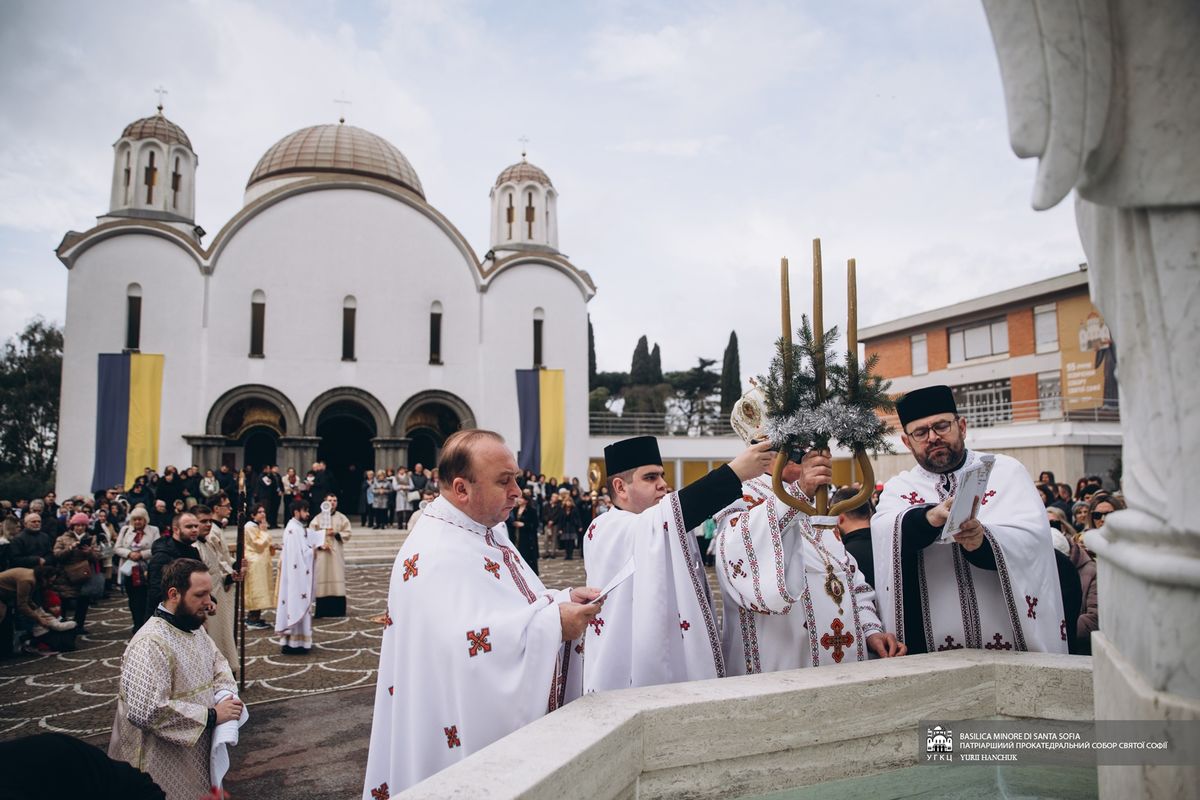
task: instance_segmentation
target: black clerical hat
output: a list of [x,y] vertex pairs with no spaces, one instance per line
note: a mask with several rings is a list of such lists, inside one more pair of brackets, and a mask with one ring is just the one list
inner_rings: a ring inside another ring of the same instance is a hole
[[604,451],[606,474],[612,476],[627,470],[649,465],[663,465],[657,441],[654,436],[640,436],[616,442],[606,447]]
[[943,385],[936,385],[914,390],[904,395],[896,404],[898,414],[902,428],[907,426],[911,421],[942,413],[952,413],[957,414],[957,408],[953,394],[949,386]]

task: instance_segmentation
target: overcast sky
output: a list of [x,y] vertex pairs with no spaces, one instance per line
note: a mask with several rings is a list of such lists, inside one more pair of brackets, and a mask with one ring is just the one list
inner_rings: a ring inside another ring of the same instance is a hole
[[998,67],[981,5],[970,0],[887,2],[455,2],[447,0],[416,2],[20,2],[0,0],[0,338],[8,338],[35,315],[63,320],[67,271],[52,253],[67,230],[86,231],[108,207],[113,145],[126,123],[154,112],[156,85],[167,87],[166,115],[185,129],[198,153],[197,222],[213,235],[241,206],[245,181],[265,149],[294,129],[337,120],[336,97],[349,98],[347,121],[387,138],[404,152],[420,175],[428,200],[462,230],[480,255],[488,249],[488,192],[499,170],[519,158],[521,136],[529,137],[529,159],[546,170],[559,191],[560,247],[599,287],[591,306],[600,370],[626,370],[639,334],[661,344],[665,369],[685,369],[700,355],[719,359],[732,328],[740,335],[743,379],[766,369],[778,325],[779,257],[792,258],[795,317],[811,305],[809,268],[812,237],[823,238],[828,325],[843,318],[845,259],[857,257],[862,326],[1077,269],[1083,258],[1069,202],[1041,214],[1029,209],[1035,164],[1015,158],[1009,147]]

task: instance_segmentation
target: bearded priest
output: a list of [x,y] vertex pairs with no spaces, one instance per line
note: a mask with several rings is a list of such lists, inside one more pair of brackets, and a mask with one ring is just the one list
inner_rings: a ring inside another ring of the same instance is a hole
[[[741,498],[717,514],[717,572],[724,599],[722,637],[728,675],[739,675],[865,661],[872,655],[886,657],[905,655],[906,649],[894,634],[885,632],[877,614],[874,590],[832,529],[813,526],[808,515],[785,504],[774,493],[770,472],[743,482]],[[832,482],[832,461],[828,454],[814,450],[785,466],[782,477],[785,490],[792,496],[810,502],[819,487]],[[766,404],[760,388],[753,388],[735,405],[731,417],[733,427],[747,442],[763,438],[762,422],[766,417]]]
[[397,555],[391,577],[383,631],[370,746],[362,798],[368,800],[392,796],[560,706],[571,665],[571,646],[601,607],[590,603],[600,592],[591,589],[547,590],[507,537],[505,521],[521,495],[517,461],[498,433],[464,429],[447,438],[438,463],[441,494],[427,506]]
[[997,454],[976,518],[970,519],[950,541],[940,537],[964,470],[981,463],[981,453],[965,447],[967,421],[959,416],[951,388],[941,385],[911,391],[897,402],[903,441],[918,465],[887,481],[871,524],[877,594],[884,625],[907,643],[910,654],[967,648],[1006,651],[1067,652],[1063,604],[1047,515],[1029,474],[1016,459]]
[[589,585],[605,587],[632,566],[633,574],[610,590],[602,614],[593,619],[585,636],[583,674],[578,689],[581,693],[721,677],[726,673],[716,618],[696,538],[691,531],[740,496],[742,481],[763,473],[774,458],[767,442],[751,446],[732,461],[677,492],[668,491],[657,440],[650,435],[618,441],[604,449],[609,489],[615,508],[594,519],[584,536],[584,557]]

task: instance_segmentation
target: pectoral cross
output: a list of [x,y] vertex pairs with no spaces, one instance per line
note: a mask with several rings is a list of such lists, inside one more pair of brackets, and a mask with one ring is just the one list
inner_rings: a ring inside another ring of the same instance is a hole
[[823,634],[819,643],[827,650],[832,648],[832,656],[836,664],[840,663],[844,656],[843,648],[853,643],[854,639],[853,635],[847,632],[843,634],[844,625],[840,619],[835,618],[831,624],[832,636],[828,633]]

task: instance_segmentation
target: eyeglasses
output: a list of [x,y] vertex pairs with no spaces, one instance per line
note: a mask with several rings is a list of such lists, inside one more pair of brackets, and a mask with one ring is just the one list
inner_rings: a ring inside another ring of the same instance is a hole
[[1091,518],[1093,522],[1097,522],[1101,521],[1111,512],[1103,511],[1093,511],[1091,514]]
[[929,436],[931,432],[935,433],[940,436],[944,436],[949,431],[957,417],[953,420],[942,420],[931,425],[911,430],[907,434],[912,440],[920,442],[925,441]]

